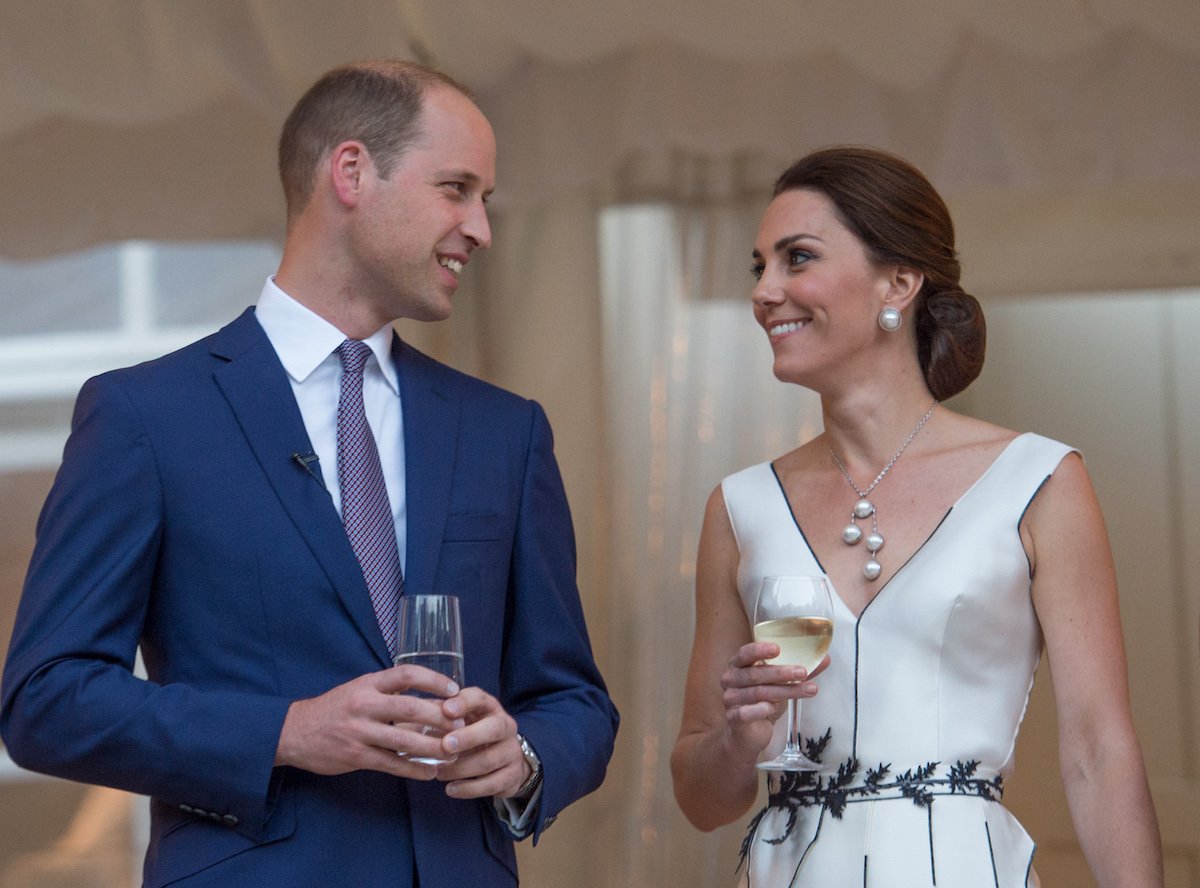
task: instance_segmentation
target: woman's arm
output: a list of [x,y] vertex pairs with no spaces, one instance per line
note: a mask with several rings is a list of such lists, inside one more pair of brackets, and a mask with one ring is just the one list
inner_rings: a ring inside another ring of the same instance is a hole
[[811,696],[817,692],[813,683],[786,684],[807,677],[802,667],[774,667],[757,664],[780,653],[773,643],[755,643],[736,586],[738,552],[720,488],[708,498],[697,561],[695,633],[685,692],[682,722],[671,760],[676,799],[686,816],[698,829],[709,831],[739,818],[752,806],[758,791],[757,756],[771,741],[774,723],[785,710],[787,697]]
[[1081,458],[1069,455],[1035,498],[1021,527],[1034,566],[1033,599],[1045,640],[1058,716],[1061,769],[1077,837],[1099,886],[1162,888],[1163,880],[1161,845],[1141,752],[1133,727],[1114,566],[1100,507]]

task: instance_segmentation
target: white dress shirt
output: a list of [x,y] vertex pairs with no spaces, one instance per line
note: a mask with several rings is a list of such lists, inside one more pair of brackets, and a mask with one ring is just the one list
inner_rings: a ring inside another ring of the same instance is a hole
[[[336,422],[342,364],[335,350],[347,337],[341,331],[282,291],[271,277],[266,281],[256,307],[256,317],[285,368],[326,487],[340,515],[341,507],[337,462]],[[406,526],[403,421],[396,369],[391,359],[392,326],[388,324],[364,341],[373,352],[364,369],[363,397],[367,419],[375,439],[394,520],[401,567],[405,568]]]

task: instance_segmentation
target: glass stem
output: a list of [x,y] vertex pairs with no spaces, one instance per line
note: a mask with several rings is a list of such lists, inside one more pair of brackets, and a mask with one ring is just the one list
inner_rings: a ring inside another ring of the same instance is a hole
[[800,702],[795,699],[789,699],[787,705],[787,713],[785,754],[792,755],[797,755],[801,754],[798,735],[799,723],[799,714]]

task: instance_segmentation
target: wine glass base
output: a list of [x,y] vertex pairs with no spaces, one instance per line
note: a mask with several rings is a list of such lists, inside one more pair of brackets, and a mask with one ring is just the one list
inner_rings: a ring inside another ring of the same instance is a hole
[[820,765],[801,755],[782,755],[774,759],[757,763],[756,767],[761,770],[776,772],[817,771],[821,769]]

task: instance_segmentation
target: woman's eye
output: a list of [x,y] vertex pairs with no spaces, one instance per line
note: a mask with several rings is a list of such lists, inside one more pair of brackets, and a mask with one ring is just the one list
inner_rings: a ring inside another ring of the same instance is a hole
[[813,258],[813,254],[804,249],[792,249],[788,251],[788,258],[789,264],[793,267],[801,266]]
[[750,267],[750,271],[755,280],[760,280],[765,269],[765,266],[761,263],[755,263]]

